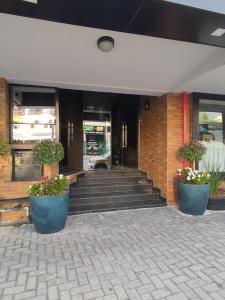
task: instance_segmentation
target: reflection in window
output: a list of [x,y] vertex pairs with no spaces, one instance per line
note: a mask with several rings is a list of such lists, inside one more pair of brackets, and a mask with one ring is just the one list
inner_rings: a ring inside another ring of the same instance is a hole
[[216,141],[223,142],[223,116],[221,112],[199,112],[199,136],[201,141]]
[[17,181],[32,180],[36,180],[41,176],[42,172],[41,166],[33,161],[32,156],[32,151],[30,150],[14,150],[13,153],[13,167],[14,165],[13,172],[13,180]]
[[33,143],[38,142],[42,140],[47,139],[56,140],[56,112],[54,98],[54,94],[38,92],[26,92],[25,90],[17,92],[18,87],[15,87],[12,100],[11,117],[11,121],[12,143]]
[[199,162],[199,170],[206,170],[210,171],[217,170],[221,172],[225,172],[225,155],[224,132],[224,124],[225,102],[223,101],[201,100],[200,101],[199,109],[200,107],[199,116],[199,139],[202,143],[207,149],[206,154],[201,162]]

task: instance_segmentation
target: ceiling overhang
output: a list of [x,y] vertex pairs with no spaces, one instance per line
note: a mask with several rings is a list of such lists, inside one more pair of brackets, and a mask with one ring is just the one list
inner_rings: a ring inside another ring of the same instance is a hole
[[214,12],[161,0],[106,0],[55,0],[51,2],[46,0],[38,0],[36,5],[33,1],[11,0],[0,0],[0,12],[39,19],[88,27],[136,34],[170,39],[215,46],[220,47],[225,47],[225,38],[217,37],[210,34],[218,28],[225,28],[225,15]]

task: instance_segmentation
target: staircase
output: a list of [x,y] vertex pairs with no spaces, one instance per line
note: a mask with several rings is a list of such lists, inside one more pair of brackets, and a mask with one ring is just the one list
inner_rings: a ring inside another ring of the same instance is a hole
[[91,212],[125,209],[130,209],[166,206],[166,201],[160,195],[160,190],[154,187],[152,181],[147,179],[146,174],[134,169],[128,169],[124,170],[116,170],[90,171],[86,172],[83,176],[78,178],[78,183],[71,185],[71,202],[69,212],[71,214],[75,214]]

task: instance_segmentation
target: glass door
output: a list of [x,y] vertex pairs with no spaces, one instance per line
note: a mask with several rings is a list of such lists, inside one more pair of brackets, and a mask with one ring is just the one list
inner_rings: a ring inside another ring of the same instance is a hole
[[[111,169],[111,126],[110,115],[109,113],[105,115],[106,119],[105,121],[97,120],[84,120],[83,123],[83,166],[84,170],[92,170],[107,169]],[[97,116],[94,117],[97,119]]]

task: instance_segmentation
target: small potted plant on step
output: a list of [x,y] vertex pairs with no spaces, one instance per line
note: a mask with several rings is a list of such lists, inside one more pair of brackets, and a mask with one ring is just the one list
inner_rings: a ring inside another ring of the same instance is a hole
[[31,205],[31,215],[36,231],[43,234],[48,234],[57,232],[63,229],[65,225],[66,220],[68,213],[68,204],[67,200],[65,196],[65,191],[68,189],[69,181],[67,177],[63,175],[57,175],[53,178],[48,178],[48,176],[43,177],[37,182],[31,185],[28,189],[30,205]]
[[187,214],[196,215],[203,215],[207,207],[209,197],[210,179],[210,173],[196,170],[195,169],[196,162],[202,159],[206,151],[205,147],[201,143],[197,141],[193,141],[180,148],[178,153],[179,157],[188,162],[192,165],[192,169],[188,167],[183,169],[178,169],[176,174],[177,190],[180,208],[181,211]]

